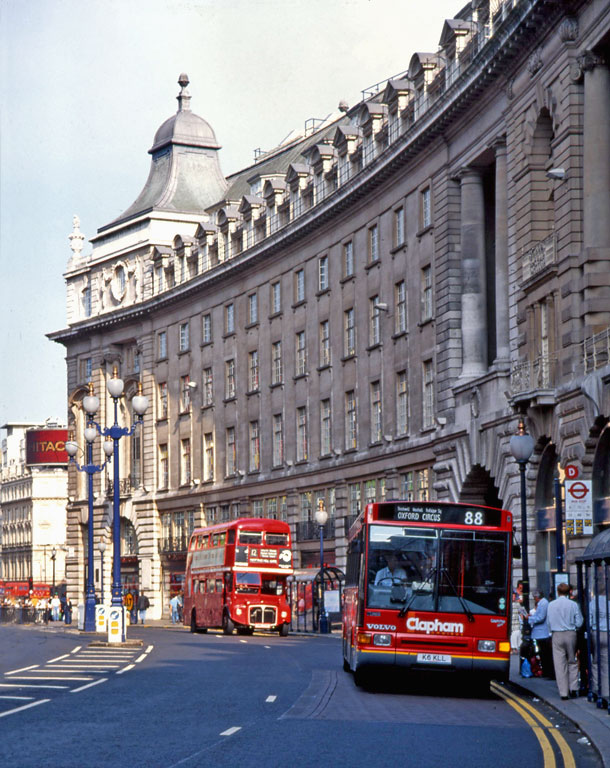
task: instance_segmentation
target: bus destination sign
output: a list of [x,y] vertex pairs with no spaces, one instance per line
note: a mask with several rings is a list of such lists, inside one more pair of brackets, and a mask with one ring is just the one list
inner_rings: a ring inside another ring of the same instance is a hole
[[502,521],[502,512],[498,509],[463,506],[451,504],[446,506],[432,503],[428,504],[408,504],[397,502],[384,502],[377,505],[378,513],[376,519],[409,523],[419,523],[452,524],[474,526],[500,526]]

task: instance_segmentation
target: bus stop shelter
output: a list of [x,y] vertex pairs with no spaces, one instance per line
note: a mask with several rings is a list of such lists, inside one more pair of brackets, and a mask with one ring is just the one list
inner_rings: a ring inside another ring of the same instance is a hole
[[610,590],[610,527],[595,536],[577,561],[579,594],[582,598],[582,606],[586,624],[588,683],[588,698],[600,708],[607,709],[610,716],[610,660],[608,651],[610,644],[609,600]]
[[320,632],[320,610],[322,602],[322,578],[324,585],[324,605],[328,618],[329,628],[341,623],[341,612],[343,589],[345,578],[344,572],[334,566],[324,566],[324,569],[295,569],[294,573],[288,580],[288,597],[292,612],[291,631],[312,632]]

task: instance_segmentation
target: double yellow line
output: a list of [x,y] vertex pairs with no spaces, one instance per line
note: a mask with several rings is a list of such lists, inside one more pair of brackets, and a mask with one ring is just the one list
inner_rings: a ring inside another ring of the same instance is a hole
[[491,691],[500,696],[519,714],[532,729],[539,742],[543,753],[544,763],[544,768],[556,768],[556,762],[554,750],[547,734],[550,734],[557,744],[561,753],[564,768],[576,768],[575,760],[572,752],[562,734],[555,728],[551,722],[526,701],[504,688],[493,680],[490,685]]

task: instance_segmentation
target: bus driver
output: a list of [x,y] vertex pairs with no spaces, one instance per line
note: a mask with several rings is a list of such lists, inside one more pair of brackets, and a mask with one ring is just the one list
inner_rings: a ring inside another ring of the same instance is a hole
[[403,584],[407,583],[407,575],[405,570],[402,566],[396,552],[392,551],[386,555],[387,566],[378,571],[375,578],[375,585],[387,586],[391,586],[397,581]]

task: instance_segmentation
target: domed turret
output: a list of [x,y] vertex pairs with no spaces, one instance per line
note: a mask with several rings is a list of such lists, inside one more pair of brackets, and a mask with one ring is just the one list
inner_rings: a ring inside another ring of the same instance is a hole
[[120,217],[103,229],[151,210],[159,210],[199,214],[222,198],[227,188],[227,183],[220,169],[218,154],[220,148],[210,124],[190,110],[191,97],[187,90],[189,80],[187,74],[181,74],[178,81],[182,91],[177,95],[178,107],[177,113],[164,122],[156,132],[152,146],[149,152],[152,156],[150,172],[144,188],[136,200]]

